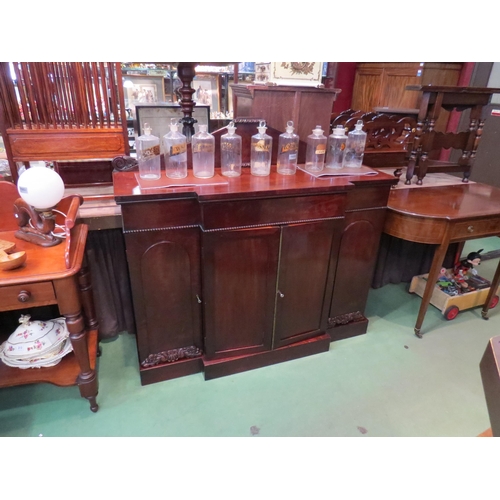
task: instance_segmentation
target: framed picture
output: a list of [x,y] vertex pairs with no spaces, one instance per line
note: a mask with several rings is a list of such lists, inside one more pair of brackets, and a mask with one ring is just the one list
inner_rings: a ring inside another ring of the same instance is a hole
[[[136,118],[135,125],[137,136],[144,134],[144,124],[148,123],[152,130],[152,135],[161,138],[170,131],[171,118],[175,118],[179,119],[183,118],[184,114],[181,109],[180,105],[166,104],[160,104],[156,105],[136,105]],[[193,116],[197,121],[194,126],[196,133],[198,130],[198,124],[207,124],[207,128],[210,132],[210,106],[197,105],[193,108]]]
[[193,78],[192,86],[195,92],[192,96],[192,98],[197,104],[210,106],[212,114],[220,112],[220,98],[219,79],[217,74],[211,75],[198,74]]
[[255,79],[254,84],[266,84],[270,80],[271,62],[256,62],[254,68],[255,66]]
[[271,64],[269,82],[278,85],[307,86],[311,86],[318,87],[322,86],[322,82],[323,62],[272,62]]
[[125,103],[125,107],[132,110],[133,115],[137,105],[152,104],[163,102],[165,101],[164,82],[164,76],[154,76],[124,75],[123,80]]

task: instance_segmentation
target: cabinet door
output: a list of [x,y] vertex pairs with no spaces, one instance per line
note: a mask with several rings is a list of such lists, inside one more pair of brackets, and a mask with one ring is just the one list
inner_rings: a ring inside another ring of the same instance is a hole
[[197,301],[201,293],[199,228],[194,228],[156,231],[125,234],[136,321],[139,356],[141,362],[150,355],[164,351],[192,346],[202,347],[201,318],[201,304]]
[[346,225],[342,235],[341,243],[329,318],[334,318],[346,314],[359,312],[363,315],[375,266],[380,238],[385,218],[385,208],[375,210],[357,211],[346,214]]
[[204,265],[203,272],[203,295],[206,357],[212,359],[250,354],[271,349],[280,236],[280,227],[266,227],[257,229],[249,229],[209,232],[203,233],[202,248]]
[[[276,318],[273,348],[284,346],[316,335],[322,331],[326,330],[330,297],[328,282],[330,262],[332,255],[332,247],[339,238],[342,219],[286,226],[282,228],[282,236],[276,304]],[[336,248],[333,248],[333,258],[336,257]]]

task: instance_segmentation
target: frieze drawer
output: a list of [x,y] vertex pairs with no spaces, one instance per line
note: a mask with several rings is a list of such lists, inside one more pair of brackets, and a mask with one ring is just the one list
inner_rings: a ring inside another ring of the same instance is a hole
[[202,203],[202,225],[204,230],[208,230],[237,227],[250,227],[259,225],[289,223],[313,220],[320,220],[343,216],[347,195],[346,193],[337,193],[333,195],[323,195],[250,200],[244,200]]
[[0,301],[3,311],[13,310],[31,307],[41,306],[58,303],[57,302],[52,282],[48,282],[32,283],[31,284],[6,286],[0,288]]
[[452,232],[451,239],[468,239],[485,235],[490,236],[496,232],[500,234],[500,218],[496,217],[497,218],[481,219],[481,220],[458,223],[453,227]]

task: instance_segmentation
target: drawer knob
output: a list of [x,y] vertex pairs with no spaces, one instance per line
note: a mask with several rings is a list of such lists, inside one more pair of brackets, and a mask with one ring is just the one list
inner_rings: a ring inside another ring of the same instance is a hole
[[277,292],[280,298],[284,298],[284,294],[280,291],[278,290]]
[[19,292],[18,297],[18,301],[23,302],[27,302],[30,298],[32,293],[26,290],[23,290]]
[[470,233],[474,232],[474,228],[472,225],[467,227],[467,231]]

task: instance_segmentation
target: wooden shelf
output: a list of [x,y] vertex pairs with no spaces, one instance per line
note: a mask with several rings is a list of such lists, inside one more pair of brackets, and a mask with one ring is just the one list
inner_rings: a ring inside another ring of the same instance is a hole
[[[42,368],[32,368],[24,369],[9,367],[0,360],[0,388],[37,383],[50,383],[60,387],[77,385],[77,378],[80,372],[80,368],[76,359],[75,354],[72,352],[65,356],[55,367]],[[97,330],[92,330],[87,333],[89,355],[91,368],[95,369],[98,341],[98,334]]]

